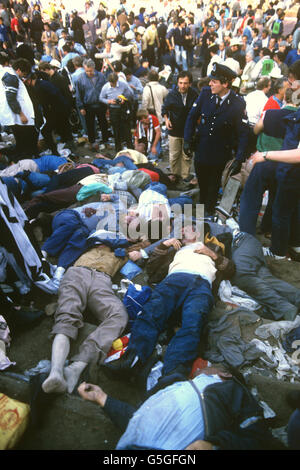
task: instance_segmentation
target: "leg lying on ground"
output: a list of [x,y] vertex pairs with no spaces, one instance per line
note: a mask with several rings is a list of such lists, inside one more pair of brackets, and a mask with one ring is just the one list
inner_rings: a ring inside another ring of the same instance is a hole
[[70,347],[70,341],[68,337],[62,334],[57,334],[54,339],[52,347],[51,365],[51,369],[49,377],[45,381],[42,385],[42,387],[45,393],[64,393],[67,388],[67,384],[64,377],[63,370],[66,359],[69,353]]

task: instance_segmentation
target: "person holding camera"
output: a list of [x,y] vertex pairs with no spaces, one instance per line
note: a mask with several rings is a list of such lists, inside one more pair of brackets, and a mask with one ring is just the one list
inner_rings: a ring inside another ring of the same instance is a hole
[[110,121],[112,126],[115,143],[115,149],[116,153],[122,150],[122,143],[126,141],[126,146],[131,149],[133,148],[131,131],[130,126],[130,119],[127,118],[130,116],[130,104],[133,99],[133,91],[126,82],[118,79],[118,75],[115,73],[111,73],[108,77],[108,82],[103,87],[100,94],[100,101],[109,107]]

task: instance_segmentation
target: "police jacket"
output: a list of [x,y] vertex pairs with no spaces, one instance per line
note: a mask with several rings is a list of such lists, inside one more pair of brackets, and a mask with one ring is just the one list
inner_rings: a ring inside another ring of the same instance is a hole
[[193,104],[197,98],[198,94],[194,89],[190,87],[187,93],[186,103],[184,106],[181,93],[177,90],[179,89],[171,90],[168,94],[165,99],[162,106],[162,116],[167,115],[171,122],[172,126],[172,130],[169,130],[168,133],[170,136],[179,137],[184,137],[184,128],[187,116],[192,107]]
[[184,135],[184,140],[191,144],[194,138],[195,146],[195,159],[200,163],[206,165],[225,165],[227,161],[232,158],[232,151],[236,150],[236,159],[242,162],[245,158],[245,154],[248,138],[248,122],[245,109],[246,107],[245,101],[231,90],[229,94],[218,108],[216,104],[216,95],[212,94],[210,87],[204,87],[188,115],[185,126]]

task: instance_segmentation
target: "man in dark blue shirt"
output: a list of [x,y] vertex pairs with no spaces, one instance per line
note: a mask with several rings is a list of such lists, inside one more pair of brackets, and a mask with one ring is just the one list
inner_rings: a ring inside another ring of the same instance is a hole
[[171,173],[178,175],[185,179],[189,177],[191,164],[191,156],[187,155],[183,150],[184,136],[184,128],[187,116],[198,95],[196,91],[191,86],[193,82],[191,72],[183,71],[178,74],[177,88],[175,90],[171,90],[165,99],[162,108],[162,115],[165,119],[169,140],[169,157]]

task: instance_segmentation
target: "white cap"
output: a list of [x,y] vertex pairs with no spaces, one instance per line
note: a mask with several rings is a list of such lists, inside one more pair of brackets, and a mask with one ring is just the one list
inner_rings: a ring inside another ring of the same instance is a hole
[[54,59],[53,58],[50,62],[50,65],[57,68],[61,68],[61,64],[58,60]]
[[137,28],[137,32],[142,35],[144,34],[146,29],[144,28],[146,27],[140,26]]
[[279,68],[280,67],[273,67],[272,71],[270,72],[270,76],[271,78],[275,78],[278,79],[283,77],[283,76]]
[[128,40],[133,40],[135,37],[135,35],[133,31],[131,30],[127,31],[125,34],[125,38]]

